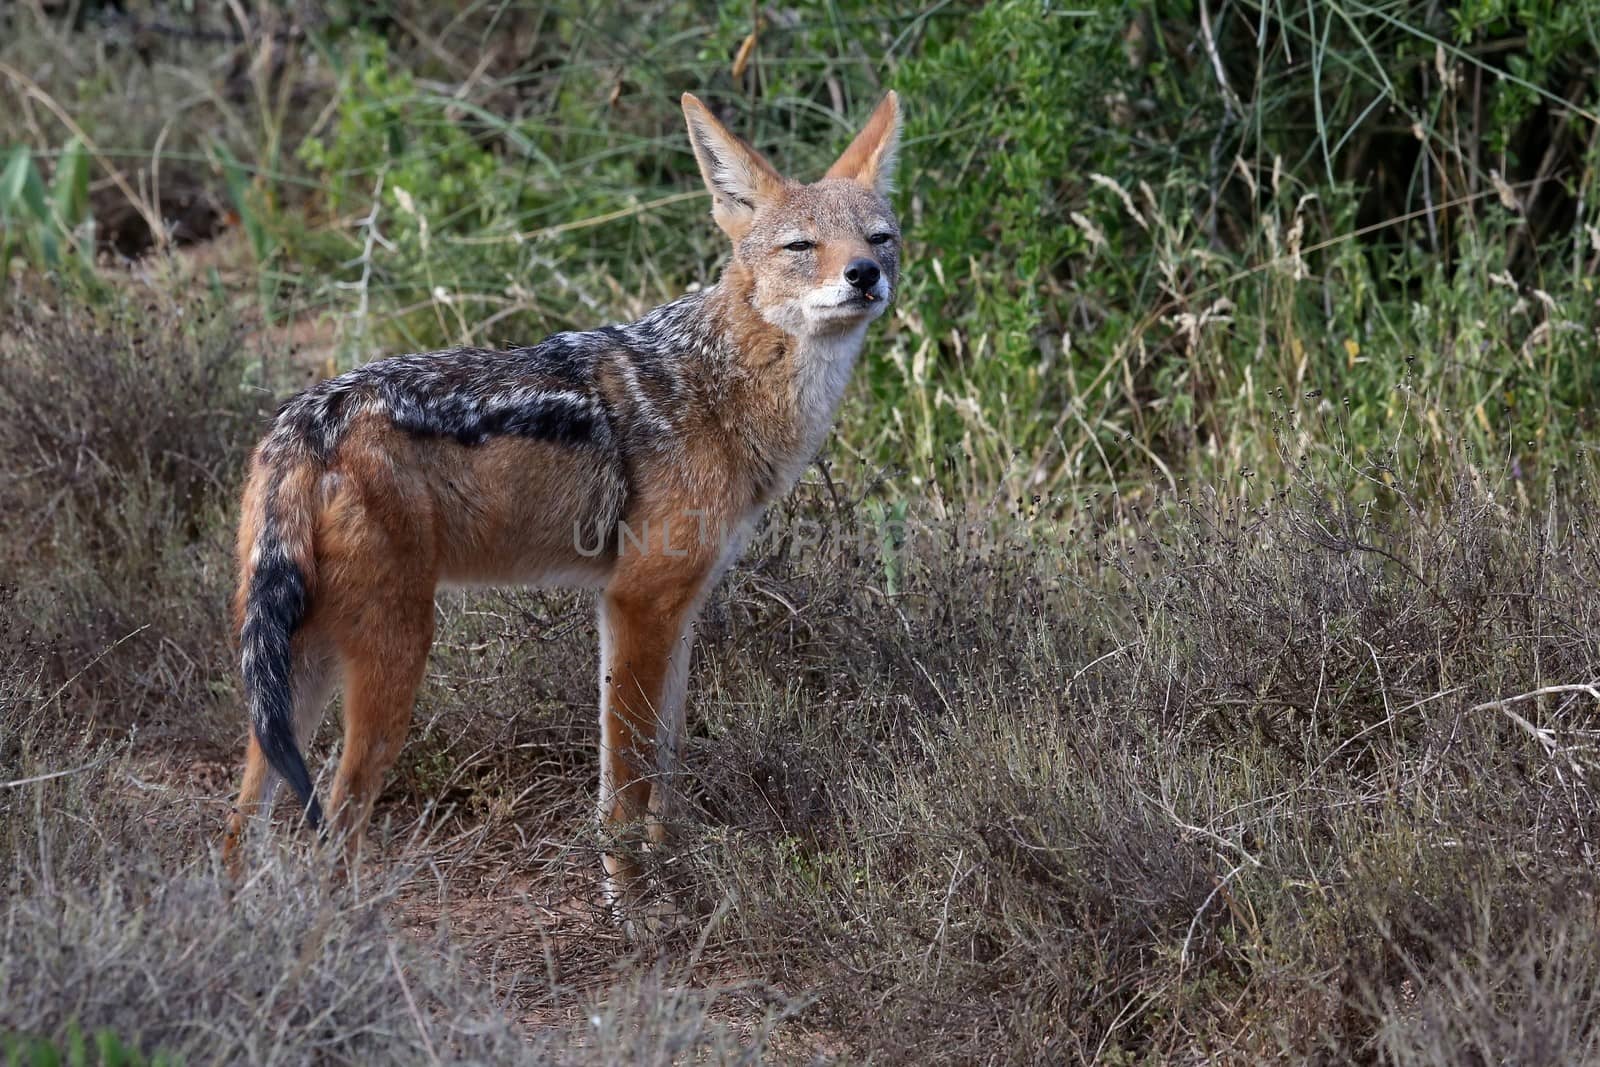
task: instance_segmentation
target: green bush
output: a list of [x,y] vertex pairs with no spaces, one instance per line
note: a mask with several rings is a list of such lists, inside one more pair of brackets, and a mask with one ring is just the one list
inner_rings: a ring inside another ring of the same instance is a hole
[[[934,483],[958,496],[1128,489],[1193,470],[1221,474],[1270,468],[1304,446],[1275,432],[1287,396],[1318,396],[1339,409],[1357,455],[1374,446],[1375,428],[1420,405],[1451,414],[1423,436],[1515,451],[1525,472],[1542,474],[1569,458],[1597,372],[1583,354],[1593,318],[1585,208],[1596,200],[1592,111],[1574,78],[1597,57],[1584,20],[1566,9],[1482,4],[1446,16],[1424,8],[1231,7],[1201,25],[1198,8],[1104,5],[1086,13],[1021,0],[969,9],[836,6],[753,23],[743,5],[725,5],[711,24],[676,4],[650,9],[650,17],[539,15],[539,42],[570,65],[553,76],[532,57],[482,94],[435,91],[368,30],[336,38],[340,93],[330,129],[300,146],[300,157],[327,183],[326,208],[343,219],[382,219],[343,227],[338,299],[372,313],[380,346],[525,336],[632,314],[709,274],[721,248],[694,199],[698,182],[677,130],[676,93],[693,87],[782,165],[801,175],[819,171],[885,85],[903,92],[908,118],[902,193],[911,253],[895,322],[876,343],[846,426],[860,458],[888,465],[903,494]],[[589,48],[601,33],[643,58],[609,64]],[[1500,46],[1526,33],[1527,49]]]
[[[910,252],[895,320],[878,331],[844,425],[853,460],[888,469],[893,492],[1058,497],[1276,468],[1282,456],[1327,446],[1276,432],[1286,398],[1313,395],[1339,410],[1353,451],[1377,450],[1376,428],[1423,405],[1437,412],[1424,437],[1513,453],[1526,477],[1545,478],[1571,460],[1600,371],[1584,356],[1593,327],[1599,104],[1590,90],[1600,53],[1582,6],[1483,0],[1447,11],[1424,4],[1102,4],[1085,11],[1032,0],[985,5],[835,4],[775,12],[663,2],[603,10],[511,4],[454,15],[398,1],[331,12],[302,37],[284,36],[284,63],[252,67],[196,106],[216,112],[213,153],[255,246],[266,300],[339,310],[349,359],[458,341],[530,340],[553,330],[630,317],[712,275],[724,246],[709,225],[675,105],[692,88],[790,172],[817,174],[885,87],[903,92],[908,123],[900,197]],[[82,127],[104,140],[113,116],[129,128],[127,88],[166,89],[114,61],[86,74],[64,53],[55,94],[80,91]],[[54,230],[17,230],[43,255]],[[153,47],[181,56],[184,38],[155,38]]]

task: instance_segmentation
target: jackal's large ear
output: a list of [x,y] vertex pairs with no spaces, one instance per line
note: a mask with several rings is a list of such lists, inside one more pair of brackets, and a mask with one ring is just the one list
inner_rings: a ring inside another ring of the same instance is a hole
[[756,150],[730,131],[692,94],[684,93],[682,101],[690,142],[706,185],[713,198],[713,216],[718,225],[733,238],[738,239],[748,230],[758,203],[774,195],[783,181],[777,172]]
[[897,93],[890,91],[875,109],[864,127],[841,156],[826,173],[825,178],[852,178],[883,196],[892,189],[900,132],[900,116]]

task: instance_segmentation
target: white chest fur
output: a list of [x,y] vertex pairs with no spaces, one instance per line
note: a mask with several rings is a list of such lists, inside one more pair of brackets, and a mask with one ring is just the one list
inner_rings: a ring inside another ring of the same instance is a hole
[[795,356],[795,375],[793,385],[793,408],[797,425],[797,449],[780,465],[776,481],[780,494],[791,487],[820,448],[831,426],[863,344],[867,322],[844,330],[801,337]]

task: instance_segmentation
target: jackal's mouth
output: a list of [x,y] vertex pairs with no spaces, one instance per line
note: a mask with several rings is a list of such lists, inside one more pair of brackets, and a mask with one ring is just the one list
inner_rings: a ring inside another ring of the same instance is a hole
[[819,298],[823,294],[818,294],[807,302],[805,314],[815,322],[851,323],[875,316],[885,309],[891,294],[881,287],[870,290],[856,290],[846,293],[836,291],[827,295],[833,298],[824,304]]
[[830,307],[838,309],[859,309],[876,304],[881,304],[887,300],[887,294],[873,290],[857,290]]

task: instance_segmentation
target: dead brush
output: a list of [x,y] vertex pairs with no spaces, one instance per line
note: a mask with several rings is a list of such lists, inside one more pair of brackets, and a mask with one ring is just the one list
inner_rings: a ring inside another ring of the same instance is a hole
[[78,695],[116,710],[119,725],[148,720],[142,710],[176,699],[204,705],[214,699],[219,664],[230,658],[225,599],[232,554],[222,519],[251,437],[271,399],[233,321],[207,302],[139,304],[129,295],[102,307],[66,313],[44,293],[9,310],[0,328],[0,559],[16,584],[15,609],[32,620],[38,640],[48,643],[50,674],[60,683],[72,678]]

